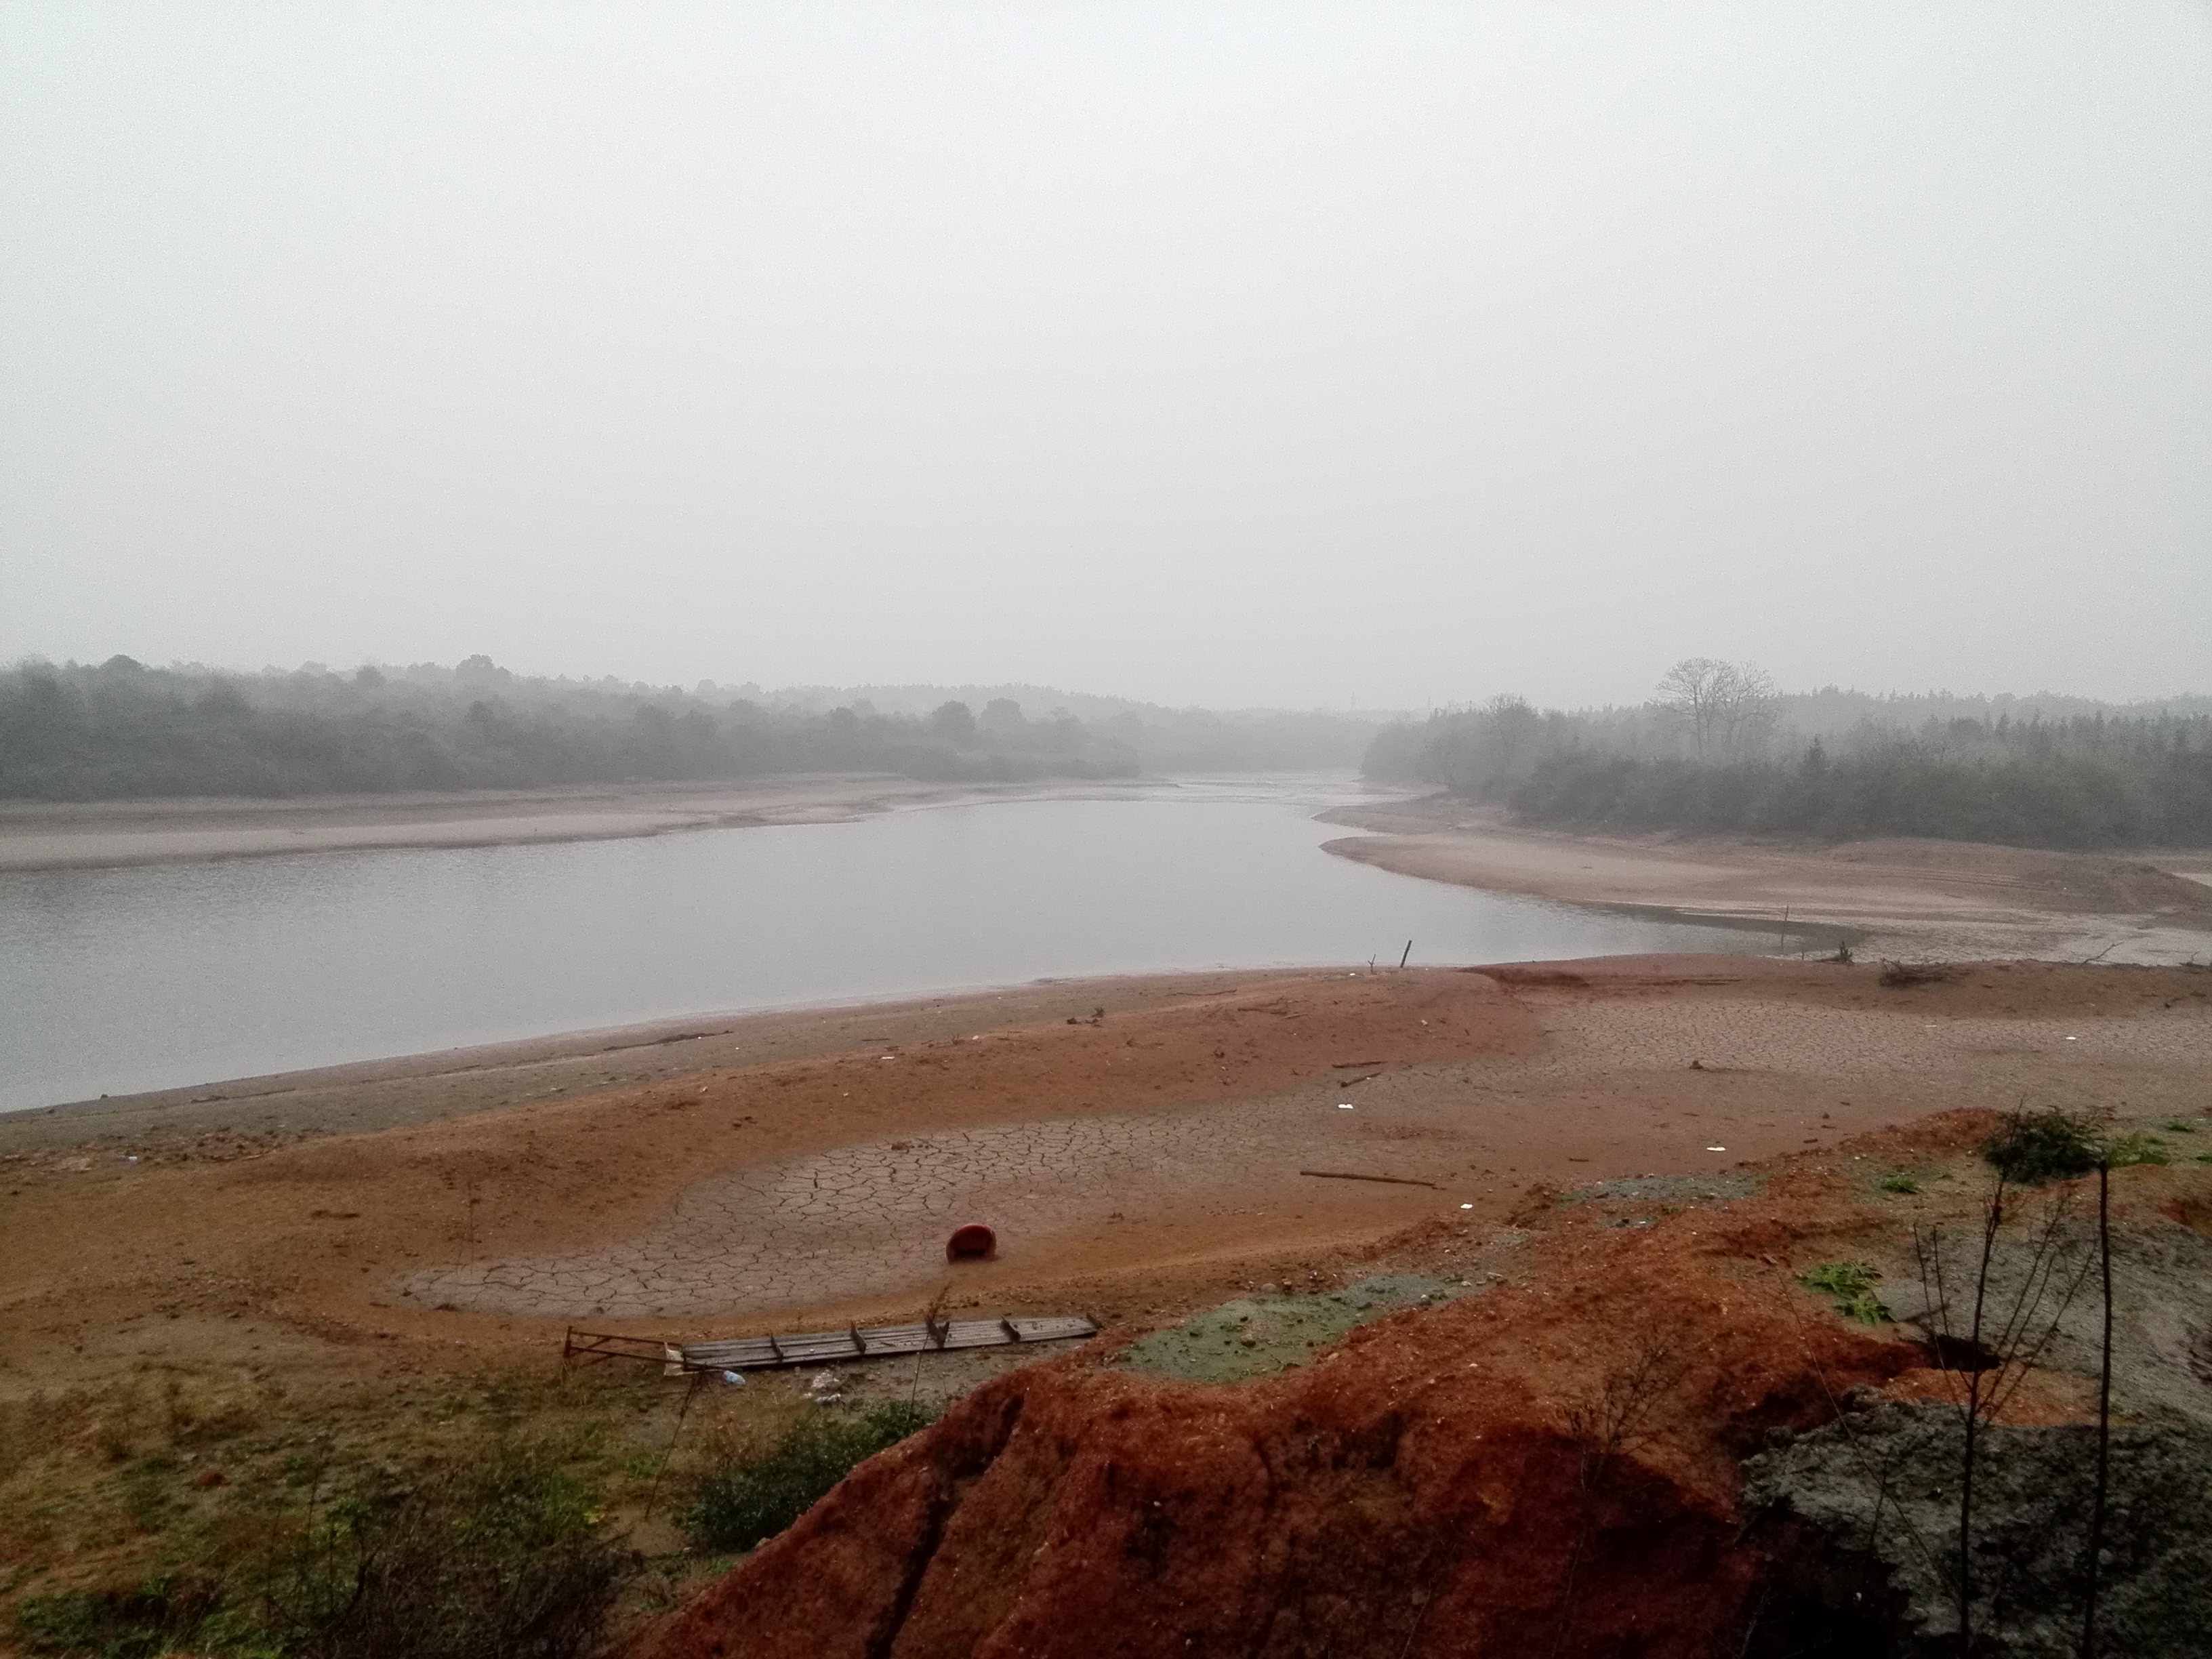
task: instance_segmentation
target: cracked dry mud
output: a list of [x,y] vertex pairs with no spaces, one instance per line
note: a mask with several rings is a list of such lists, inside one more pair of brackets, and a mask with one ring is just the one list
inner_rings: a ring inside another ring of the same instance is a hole
[[612,1249],[434,1270],[414,1276],[404,1288],[417,1301],[488,1312],[632,1317],[805,1304],[926,1283],[938,1267],[945,1235],[963,1220],[985,1217],[1004,1235],[1032,1238],[1109,1223],[1136,1206],[1172,1205],[1240,1187],[1279,1187],[1297,1181],[1299,1164],[1334,1153],[1340,1163],[1354,1126],[1334,1122],[1335,1103],[1309,1095],[1294,1101],[1273,1101],[1185,1115],[1130,1115],[985,1126],[921,1134],[784,1159],[702,1182],[683,1195],[651,1231]]
[[[1061,1238],[1241,1195],[1280,1205],[1313,1166],[1436,1181],[1439,1190],[1359,1184],[1359,1195],[1398,1206],[1455,1207],[1510,1097],[1547,1096],[1559,1137],[1593,1133],[1592,1115],[1620,1116],[1620,1101],[1582,1104],[1577,1086],[1700,1065],[1782,1097],[1751,1133],[1741,1124],[1729,1136],[1735,1154],[1765,1155],[1800,1143],[1818,1103],[1793,1116],[1788,1097],[1792,1079],[1910,1095],[1916,1077],[1943,1077],[1954,1094],[1962,1060],[1978,1072],[1992,1104],[2027,1091],[2048,1103],[2070,1103],[2086,1085],[2141,1066],[2212,1076],[2212,1024],[2194,1011],[2144,1014],[2125,1023],[2093,1018],[1929,1019],[1917,1012],[1778,1008],[1750,1028],[1729,1009],[1619,1004],[1545,1008],[1546,1053],[1390,1068],[1368,1077],[1205,1108],[983,1124],[877,1139],[765,1162],[697,1182],[644,1231],[613,1247],[441,1266],[413,1273],[403,1290],[418,1305],[541,1317],[625,1318],[757,1312],[923,1286],[941,1274],[943,1238],[961,1221],[986,1219],[1010,1241]],[[1644,1135],[1703,1150],[1697,1110],[1653,1103]]]

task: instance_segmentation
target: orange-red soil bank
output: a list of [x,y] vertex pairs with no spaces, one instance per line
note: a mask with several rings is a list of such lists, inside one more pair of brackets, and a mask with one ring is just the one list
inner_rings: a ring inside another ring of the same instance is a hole
[[[801,1522],[633,1645],[630,1659],[1164,1659],[1184,1655],[1455,1659],[1631,1654],[1698,1659],[1888,1649],[1823,1646],[1863,1613],[1846,1588],[1826,1606],[1802,1581],[1804,1537],[1743,1512],[1741,1458],[1880,1400],[1955,1399],[1961,1374],[1936,1368],[1911,1329],[1850,1323],[1797,1277],[1825,1261],[1873,1258],[1905,1279],[1913,1226],[1947,1223],[1971,1236],[1986,1185],[1971,1153],[1997,1114],[1966,1110],[1769,1163],[1753,1195],[1680,1207],[1607,1200],[1530,1204],[1510,1236],[1449,1220],[1413,1230],[1371,1253],[1375,1265],[1466,1275],[1479,1288],[1440,1307],[1383,1317],[1294,1369],[1231,1386],[1146,1373],[1114,1362],[1116,1340],[988,1382],[927,1432],[866,1466]],[[2118,1170],[2117,1220],[2133,1234],[2182,1237],[2201,1264],[2212,1170],[2196,1165]],[[2077,1419],[2094,1396],[2087,1377],[2034,1369],[2008,1390],[1999,1419],[2030,1425]],[[1881,1188],[1875,1172],[1947,1167],[1952,1193],[1927,1199]],[[2202,1285],[2170,1286],[2191,1319],[2205,1313]]]

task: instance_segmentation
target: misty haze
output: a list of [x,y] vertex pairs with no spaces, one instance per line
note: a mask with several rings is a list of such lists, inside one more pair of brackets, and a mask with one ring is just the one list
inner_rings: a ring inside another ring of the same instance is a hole
[[1747,1659],[2199,1655],[2212,1601],[2212,13],[2180,4],[1268,4],[133,5],[29,1],[0,12],[0,1652],[339,1659],[802,1659],[1022,1654],[1065,1659]]

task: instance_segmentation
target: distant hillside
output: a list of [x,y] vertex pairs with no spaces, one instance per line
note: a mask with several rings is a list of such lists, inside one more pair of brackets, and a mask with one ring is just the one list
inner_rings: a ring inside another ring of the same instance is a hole
[[228,673],[196,665],[155,669],[119,655],[100,665],[25,664],[0,672],[0,798],[61,800],[174,795],[283,796],[743,777],[820,770],[878,770],[947,781],[1125,776],[1143,771],[1347,768],[1357,765],[1379,722],[1323,714],[1167,709],[1037,688],[878,688],[884,698],[810,688],[775,693],[702,684],[691,690],[617,681],[520,677],[479,656],[459,664]]

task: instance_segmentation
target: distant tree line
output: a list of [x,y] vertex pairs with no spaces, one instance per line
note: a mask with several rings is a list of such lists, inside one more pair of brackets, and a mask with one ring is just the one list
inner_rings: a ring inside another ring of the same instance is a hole
[[[1521,822],[1565,828],[1795,836],[1833,840],[1911,836],[2069,849],[2212,845],[2212,708],[2199,697],[2146,712],[2103,711],[2047,714],[2040,707],[1938,712],[1950,698],[1872,699],[1833,691],[1783,696],[1758,670],[1692,659],[1670,672],[1652,702],[1637,709],[1541,713],[1515,696],[1384,729],[1370,750],[1364,769],[1378,781],[1431,782],[1458,794],[1504,805]],[[1921,716],[1911,723],[1893,717],[1902,708]]]
[[883,713],[866,696],[824,708],[811,696],[783,703],[728,692],[703,681],[697,689],[520,677],[479,655],[449,668],[430,664],[334,672],[319,665],[239,676],[198,667],[152,668],[120,655],[100,665],[27,663],[0,672],[0,798],[54,800],[218,795],[256,797],[732,779],[811,771],[878,771],[945,781],[1016,781],[1048,777],[1109,778],[1160,769],[1351,766],[1365,746],[1376,723],[1286,714],[1236,716],[1126,707],[1088,721],[1060,707],[1031,718],[1014,698],[945,699],[926,709]]

